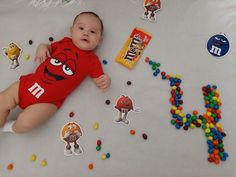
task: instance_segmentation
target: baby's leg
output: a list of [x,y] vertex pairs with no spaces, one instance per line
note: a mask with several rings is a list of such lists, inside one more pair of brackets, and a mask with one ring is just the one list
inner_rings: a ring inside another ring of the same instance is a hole
[[18,81],[14,83],[5,90],[1,92],[0,93],[0,128],[3,127],[6,121],[7,117],[9,114],[10,110],[16,107],[16,104],[17,106],[19,102],[18,91],[19,85],[19,81]]
[[52,117],[57,110],[57,108],[54,104],[48,103],[40,103],[38,104],[34,104],[29,106],[21,112],[17,118],[12,127],[13,131],[17,133],[22,133],[27,132],[39,126],[46,121]]

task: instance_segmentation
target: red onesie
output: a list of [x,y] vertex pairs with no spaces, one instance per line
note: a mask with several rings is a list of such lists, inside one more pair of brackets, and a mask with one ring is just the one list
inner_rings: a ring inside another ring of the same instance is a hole
[[104,74],[102,68],[101,64],[97,56],[91,51],[83,51],[77,47],[73,44],[71,39],[67,37],[57,42],[51,44],[51,57],[46,59],[36,70],[35,73],[30,74],[20,77],[19,94],[19,106],[23,109],[32,104],[41,103],[50,103],[55,104],[59,108],[63,103],[65,99],[83,80],[88,75],[93,78],[96,78]]

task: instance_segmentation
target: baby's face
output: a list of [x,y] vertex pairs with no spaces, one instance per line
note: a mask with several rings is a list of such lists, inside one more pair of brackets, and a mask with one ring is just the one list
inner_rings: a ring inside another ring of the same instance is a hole
[[83,50],[88,51],[94,50],[101,41],[102,37],[102,29],[101,24],[98,18],[95,16],[91,14],[82,14],[78,16],[73,25],[71,28],[71,37],[74,44],[79,48]]

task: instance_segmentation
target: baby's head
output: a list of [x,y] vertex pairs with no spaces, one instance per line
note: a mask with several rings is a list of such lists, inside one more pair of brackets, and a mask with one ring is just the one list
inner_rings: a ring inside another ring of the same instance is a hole
[[72,42],[79,48],[86,51],[91,51],[95,49],[102,40],[103,26],[102,20],[100,19],[98,15],[92,12],[83,12],[76,16],[70,29],[71,33]]

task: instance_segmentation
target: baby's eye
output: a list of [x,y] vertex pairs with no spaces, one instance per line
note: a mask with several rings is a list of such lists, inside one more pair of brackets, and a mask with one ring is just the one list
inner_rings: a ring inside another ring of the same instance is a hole
[[97,33],[95,31],[91,30],[90,32],[94,34]]
[[54,58],[51,58],[50,63],[55,66],[58,66],[62,64],[60,61]]
[[85,29],[83,27],[79,27],[80,31],[81,30]]

